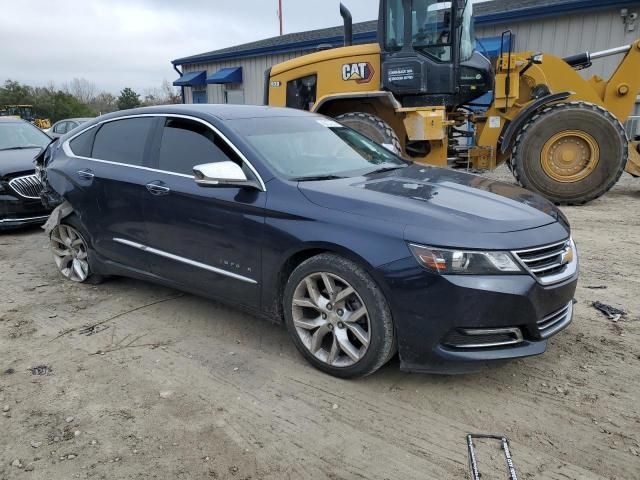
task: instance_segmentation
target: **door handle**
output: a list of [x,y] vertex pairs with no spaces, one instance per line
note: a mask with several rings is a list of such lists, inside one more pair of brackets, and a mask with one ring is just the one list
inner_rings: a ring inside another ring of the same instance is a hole
[[170,188],[165,186],[162,182],[156,181],[158,182],[152,182],[146,185],[147,190],[153,195],[158,196],[162,196],[167,195],[171,192]]
[[93,172],[89,169],[83,169],[76,172],[79,178],[86,180],[92,180],[95,176]]

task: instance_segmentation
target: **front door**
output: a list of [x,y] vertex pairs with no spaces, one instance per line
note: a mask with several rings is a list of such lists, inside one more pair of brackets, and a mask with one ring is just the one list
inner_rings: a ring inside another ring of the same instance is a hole
[[257,308],[259,304],[261,271],[260,264],[266,193],[249,188],[209,188],[197,186],[193,176],[193,167],[202,164],[231,160],[242,163],[230,147],[210,126],[195,120],[168,117],[164,121],[160,138],[154,151],[154,168],[158,170],[144,196],[143,206],[145,214],[152,272],[161,277],[207,294]]

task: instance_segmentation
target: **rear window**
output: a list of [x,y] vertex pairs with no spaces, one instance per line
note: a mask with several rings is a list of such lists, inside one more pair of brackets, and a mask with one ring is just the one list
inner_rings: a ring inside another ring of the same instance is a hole
[[92,129],[78,136],[69,142],[70,147],[72,151],[76,156],[87,157],[91,157],[92,150],[94,137],[96,132],[96,128],[92,128]]
[[102,126],[96,134],[91,157],[97,159],[106,160],[136,166],[142,166],[144,163],[144,156],[146,144],[155,119],[149,117],[143,118],[135,118],[119,120],[107,123]]

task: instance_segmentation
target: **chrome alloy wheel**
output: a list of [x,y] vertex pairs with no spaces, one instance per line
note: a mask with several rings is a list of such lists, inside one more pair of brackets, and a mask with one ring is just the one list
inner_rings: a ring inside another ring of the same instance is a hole
[[333,367],[348,367],[355,364],[363,358],[369,346],[371,337],[371,325],[368,311],[362,299],[351,285],[343,279],[330,273],[322,272],[308,275],[299,283],[294,292],[292,304],[292,317],[297,334],[310,353],[323,362]]
[[89,269],[87,249],[85,242],[77,230],[68,225],[60,224],[52,230],[50,237],[50,242],[55,262],[63,276],[75,282],[83,282],[89,277]]

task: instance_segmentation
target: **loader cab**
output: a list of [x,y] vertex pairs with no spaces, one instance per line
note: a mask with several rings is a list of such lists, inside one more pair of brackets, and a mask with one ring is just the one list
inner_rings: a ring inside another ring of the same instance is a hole
[[382,79],[383,89],[391,91],[405,107],[446,105],[456,106],[472,101],[493,89],[493,73],[490,61],[475,49],[475,39],[472,0],[439,1],[435,0],[381,0],[380,8],[378,37],[382,53]]

